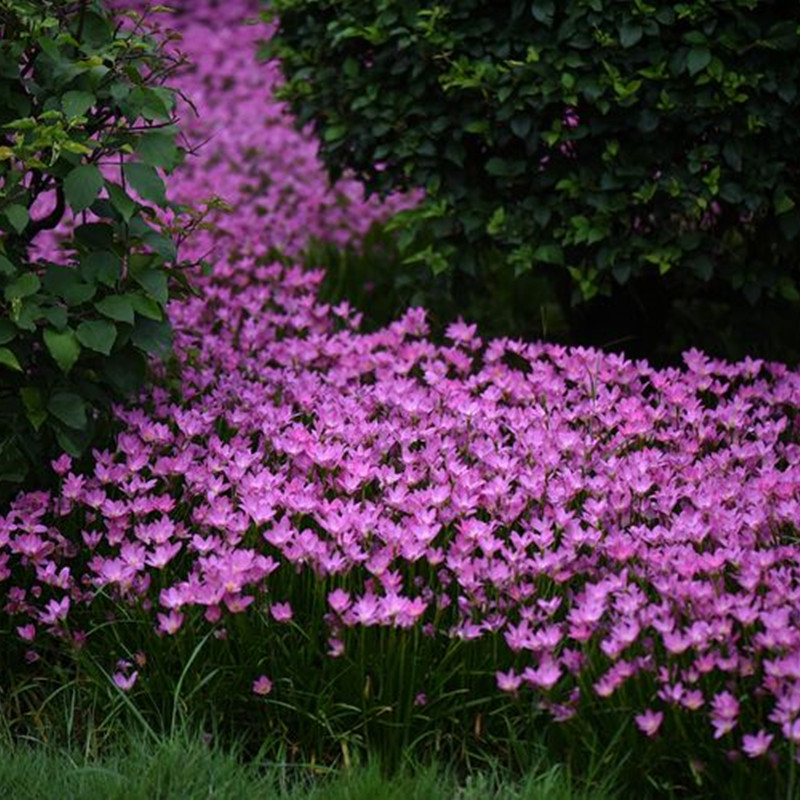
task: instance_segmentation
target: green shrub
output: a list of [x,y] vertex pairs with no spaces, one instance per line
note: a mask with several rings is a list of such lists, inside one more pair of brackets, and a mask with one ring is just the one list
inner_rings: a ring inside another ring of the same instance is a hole
[[[458,280],[487,285],[501,256],[504,269],[518,276],[531,272],[546,276],[566,307],[605,296],[624,299],[603,313],[639,313],[648,321],[666,316],[666,305],[709,299],[747,315],[747,304],[765,300],[797,312],[800,265],[800,102],[800,6],[763,0],[622,3],[599,0],[434,3],[402,0],[273,0],[265,17],[276,20],[276,32],[263,54],[280,57],[287,80],[284,92],[301,126],[312,122],[321,142],[321,155],[334,176],[349,168],[381,196],[397,189],[424,188],[427,200],[396,222],[405,251],[437,273],[455,271]],[[702,307],[693,319],[708,328]]]
[[[181,61],[168,47],[169,39],[153,37],[146,19],[132,14],[126,24],[97,0],[44,0],[0,0],[0,377],[0,486],[21,481],[60,448],[75,456],[81,454],[102,429],[111,401],[139,388],[146,375],[147,356],[165,356],[171,349],[171,331],[165,312],[176,265],[177,229],[160,222],[155,209],[172,209],[177,219],[188,213],[196,224],[196,214],[167,201],[161,172],[170,172],[184,156],[176,141],[174,92],[163,85]],[[74,220],[54,261],[37,258],[35,249],[43,233],[67,222],[71,212]]]

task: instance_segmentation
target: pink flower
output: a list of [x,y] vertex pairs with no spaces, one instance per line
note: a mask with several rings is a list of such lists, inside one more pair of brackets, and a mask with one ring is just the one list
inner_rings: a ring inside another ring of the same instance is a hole
[[34,624],[29,624],[24,626],[20,626],[16,628],[17,632],[21,639],[25,641],[30,642],[34,640],[36,636],[36,628]]
[[51,462],[52,469],[60,476],[64,476],[72,468],[72,460],[68,454],[64,453],[57,459]]
[[253,682],[252,690],[256,695],[264,696],[270,693],[273,687],[272,681],[266,675],[262,675]]
[[334,637],[328,640],[329,649],[327,655],[332,658],[339,658],[345,653],[345,644],[341,639]]
[[293,612],[290,603],[286,602],[282,603],[273,603],[270,609],[270,612],[276,622],[281,623],[289,622],[293,617]]
[[522,682],[522,677],[516,674],[514,670],[512,669],[505,673],[499,671],[495,673],[498,688],[502,691],[509,692],[514,692],[519,688]]
[[642,732],[649,737],[653,737],[658,731],[663,721],[663,712],[658,712],[648,709],[643,713],[635,717],[636,724]]
[[744,735],[742,741],[742,749],[749,758],[756,758],[762,756],[767,752],[774,737],[772,734],[768,734],[764,730],[760,730],[755,734],[752,735],[748,734]]
[[128,675],[120,671],[113,674],[113,681],[118,688],[124,692],[126,692],[130,690],[136,682],[138,677],[138,671],[134,671]]
[[164,633],[168,635],[173,635],[179,630],[183,623],[184,619],[184,614],[173,609],[166,614],[157,613],[158,624],[157,629],[160,633]]

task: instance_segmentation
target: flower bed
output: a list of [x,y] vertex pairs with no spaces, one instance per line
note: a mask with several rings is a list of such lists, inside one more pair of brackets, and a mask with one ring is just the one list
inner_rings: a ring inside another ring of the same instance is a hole
[[[430,342],[424,310],[412,309],[383,331],[362,334],[357,313],[346,305],[330,308],[315,300],[321,273],[268,261],[273,248],[296,254],[311,235],[346,243],[391,209],[362,202],[355,183],[326,187],[309,140],[297,134],[269,93],[278,71],[254,66],[251,47],[263,30],[235,25],[252,6],[236,2],[217,8],[201,4],[177,21],[197,68],[183,79],[201,114],[189,134],[211,139],[175,182],[180,197],[219,193],[236,209],[191,244],[200,251],[213,246],[214,274],[198,280],[198,296],[171,307],[179,360],[137,404],[117,411],[124,428],[113,452],[97,453],[95,471],[81,475],[62,457],[60,492],[21,494],[0,519],[0,566],[7,658],[50,664],[69,651],[87,652],[131,698],[162,681],[158,667],[180,652],[177,673],[203,663],[201,648],[210,634],[234,654],[239,673],[226,672],[231,701],[272,703],[271,726],[313,670],[342,679],[341,696],[362,709],[371,692],[402,721],[424,712],[434,723],[449,686],[443,662],[423,664],[414,653],[448,653],[453,642],[480,654],[480,677],[498,702],[539,710],[567,725],[613,713],[638,725],[641,740],[659,736],[730,757],[767,755],[783,771],[800,741],[800,543],[800,375],[777,363],[718,363],[690,350],[684,369],[659,370],[598,351],[508,340],[481,341],[470,324],[452,324],[443,347]],[[376,663],[363,642],[386,644],[396,681],[335,665]],[[299,727],[285,735],[300,742]]]

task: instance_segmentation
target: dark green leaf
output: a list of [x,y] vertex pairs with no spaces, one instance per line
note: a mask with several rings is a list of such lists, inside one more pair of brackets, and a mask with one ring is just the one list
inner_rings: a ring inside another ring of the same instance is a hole
[[110,225],[106,223],[88,223],[78,226],[75,230],[75,237],[79,243],[89,248],[96,249],[112,249],[114,242],[114,228]]
[[25,229],[29,221],[29,212],[25,207],[17,204],[12,204],[4,209],[4,213],[9,222],[16,231],[20,234]]
[[32,295],[39,291],[41,287],[40,279],[34,273],[28,272],[21,275],[6,287],[4,291],[4,296],[7,301],[24,298]]
[[554,244],[548,245],[541,245],[534,250],[533,257],[534,261],[551,264],[564,265],[564,254],[562,248]]
[[61,332],[47,327],[43,333],[44,342],[53,359],[64,373],[68,373],[80,356],[81,347],[74,332],[69,329]]
[[91,441],[91,429],[88,425],[85,429],[75,429],[58,426],[55,432],[58,443],[62,450],[74,457],[80,457],[89,445]]
[[533,121],[531,115],[521,115],[513,117],[510,124],[511,129],[515,136],[525,139],[531,131]]
[[124,172],[126,179],[130,185],[143,200],[147,200],[161,206],[166,205],[165,185],[154,167],[143,163],[130,163],[125,165]]
[[94,304],[98,311],[109,318],[126,323],[133,324],[134,320],[134,312],[130,297],[126,295],[112,295],[102,299]]
[[707,67],[711,61],[711,51],[706,47],[693,47],[688,54],[686,63],[689,74],[693,76]]
[[143,134],[136,146],[136,152],[144,163],[150,166],[163,168],[170,171],[180,162],[180,152],[175,143],[175,135],[157,132]]
[[619,29],[620,43],[624,49],[630,48],[637,44],[641,39],[643,35],[643,29],[640,25],[630,22],[624,22]]
[[89,253],[80,260],[80,272],[88,282],[99,282],[112,288],[122,275],[122,260],[117,254],[103,250]]
[[62,98],[62,108],[67,118],[81,117],[96,103],[96,99],[95,95],[89,92],[81,91],[67,91]]
[[533,16],[537,21],[549,26],[552,24],[554,15],[555,7],[553,0],[535,0],[532,4],[531,11]]
[[103,186],[103,177],[97,166],[90,164],[75,167],[64,180],[64,192],[66,200],[74,212],[78,213],[90,207],[98,196]]
[[122,187],[115,183],[106,180],[106,188],[113,205],[125,222],[129,222],[136,211],[138,204],[126,193]]
[[161,270],[145,270],[135,276],[135,280],[146,290],[147,294],[163,306],[165,306],[168,300],[168,282],[166,273]]
[[62,306],[46,306],[39,309],[41,318],[49,322],[55,329],[63,330],[67,325],[68,319],[67,310]]
[[161,321],[164,317],[161,305],[150,297],[144,295],[139,293],[134,293],[130,295],[133,307],[135,311],[143,316],[156,321]]
[[27,417],[34,429],[38,431],[49,415],[44,403],[41,391],[35,387],[23,387],[20,391],[20,395],[23,401]]
[[114,358],[107,360],[103,367],[105,375],[113,386],[122,394],[128,395],[139,390],[143,384],[146,372],[146,361],[142,354],[133,347],[129,347],[124,350],[115,354]]
[[59,420],[69,427],[78,430],[85,428],[87,424],[87,410],[85,401],[80,395],[69,392],[58,392],[51,397],[46,408]]
[[90,349],[105,355],[110,355],[113,346],[116,339],[117,333],[116,327],[112,322],[105,320],[84,321],[77,327],[77,337],[81,344]]
[[9,319],[0,319],[0,345],[4,345],[13,340],[17,334],[17,328]]
[[85,283],[82,279],[80,272],[74,268],[57,265],[51,265],[45,273],[43,284],[47,291],[61,298],[69,305],[79,305],[91,299],[96,291],[95,286]]
[[17,270],[16,266],[4,255],[0,254],[0,275],[11,276],[15,274]]
[[151,355],[162,358],[168,355],[172,347],[172,329],[167,320],[159,322],[148,319],[141,318],[137,321],[131,337],[134,344],[140,349]]
[[22,368],[15,354],[9,349],[5,347],[0,347],[0,365],[2,365],[16,371],[22,371]]

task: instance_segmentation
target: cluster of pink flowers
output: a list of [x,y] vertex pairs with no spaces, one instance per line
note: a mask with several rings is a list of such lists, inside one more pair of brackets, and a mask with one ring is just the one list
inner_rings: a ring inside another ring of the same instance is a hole
[[[593,698],[610,702],[626,682],[644,678],[656,688],[635,722],[649,737],[659,734],[668,708],[707,719],[708,733],[756,758],[780,741],[800,744],[800,373],[779,364],[717,362],[690,350],[683,369],[659,370],[599,351],[501,339],[482,342],[472,324],[453,323],[444,346],[429,341],[425,311],[415,308],[381,331],[360,333],[358,314],[346,304],[330,308],[315,297],[321,273],[263,262],[271,246],[297,252],[311,234],[345,242],[390,209],[362,202],[353,183],[327,188],[309,138],[297,134],[270,92],[278,78],[274,65],[256,67],[251,47],[263,30],[237,26],[256,6],[240,1],[212,9],[199,1],[179,23],[196,68],[185,76],[185,90],[199,103],[200,121],[189,130],[215,136],[174,182],[177,195],[190,198],[213,190],[237,209],[193,247],[215,246],[215,274],[200,281],[201,293],[172,307],[182,374],[179,388],[164,381],[118,415],[125,427],[113,452],[98,453],[93,473],[76,474],[68,457],[60,458],[61,492],[20,495],[0,520],[0,575],[5,611],[34,659],[39,636],[48,634],[83,643],[68,621],[76,607],[90,607],[98,591],[149,607],[159,636],[181,631],[190,609],[200,609],[211,625],[266,598],[274,624],[287,624],[297,610],[268,591],[274,575],[310,569],[317,577],[348,576],[348,587],[328,594],[329,656],[341,657],[348,628],[393,626],[469,640],[497,636],[505,651],[497,675],[498,691],[535,693],[557,719],[567,719]],[[122,688],[133,684],[145,668],[121,665],[113,680]],[[269,676],[253,676],[255,693],[275,691]],[[79,536],[64,535],[80,519]]]

